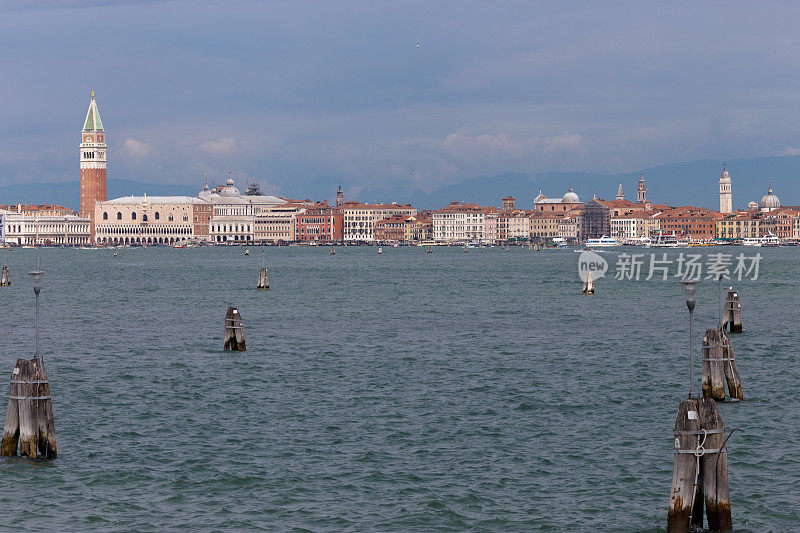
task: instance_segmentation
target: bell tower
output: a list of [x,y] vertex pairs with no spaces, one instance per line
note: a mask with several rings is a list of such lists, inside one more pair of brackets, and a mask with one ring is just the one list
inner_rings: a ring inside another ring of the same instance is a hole
[[80,160],[80,216],[90,218],[91,241],[94,242],[95,230],[95,202],[107,200],[106,180],[107,146],[105,140],[105,134],[95,99],[93,90],[81,136],[81,142],[79,146]]
[[719,190],[720,212],[723,213],[732,213],[732,185],[731,178],[725,164],[723,166],[723,171],[719,179]]
[[639,179],[637,189],[637,204],[647,204],[647,199],[646,195],[647,191],[644,177],[642,172]]

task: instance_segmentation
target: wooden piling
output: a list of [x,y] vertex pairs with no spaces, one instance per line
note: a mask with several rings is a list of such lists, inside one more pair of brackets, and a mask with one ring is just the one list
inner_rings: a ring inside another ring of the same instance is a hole
[[701,427],[706,431],[704,447],[705,452],[701,459],[706,512],[708,523],[708,529],[712,531],[729,531],[733,529],[732,522],[727,465],[727,452],[723,447],[725,438],[723,421],[719,413],[714,400],[705,398],[702,402],[701,415]]
[[741,306],[738,292],[732,290],[728,290],[723,313],[723,329],[727,326],[730,330],[731,333],[742,333],[741,310]]
[[37,413],[38,401],[33,399],[37,397],[37,387],[30,382],[36,380],[35,372],[30,360],[18,359],[17,364],[20,370],[17,381],[19,420],[19,430],[20,434],[19,441],[20,455],[32,458],[37,458],[38,442],[38,420]]
[[236,307],[229,306],[226,314],[225,321],[224,351],[246,351],[245,340],[243,334],[242,318]]
[[703,340],[702,379],[703,398],[712,398],[718,401],[725,401],[725,384],[727,383],[729,396],[734,399],[743,400],[743,391],[731,339],[724,330],[714,329],[708,329]]
[[724,401],[725,397],[724,373],[723,366],[726,351],[723,342],[723,337],[720,329],[707,329],[703,339],[702,354],[702,390],[704,398],[712,398],[719,401]]
[[18,397],[18,386],[16,382],[19,378],[20,370],[19,362],[18,361],[12,372],[10,382],[8,404],[2,439],[2,444],[0,448],[0,455],[5,456],[12,456],[16,455],[20,433],[19,424],[19,413],[17,395]]
[[262,267],[260,271],[258,280],[257,289],[269,290],[268,272],[266,268]]
[[700,431],[700,420],[699,411],[701,403],[699,399],[685,399],[680,403],[674,429],[675,441],[674,466],[667,529],[668,533],[688,533],[690,528],[690,522],[694,522],[693,509],[694,503],[697,499],[696,494],[700,489],[695,483],[697,478],[697,460],[695,455],[681,452],[696,448],[697,438],[693,432]]
[[53,409],[48,376],[41,358],[38,358],[31,361],[35,371],[35,381],[39,381],[34,387],[38,398],[37,413],[38,422],[37,426],[38,432],[38,453],[40,458],[53,459],[57,457],[57,447]]
[[723,329],[722,334],[724,347],[723,352],[724,358],[728,360],[723,362],[723,367],[730,397],[739,400],[743,400],[743,391],[731,339]]
[[4,264],[1,270],[0,268],[0,287],[5,286],[10,286],[10,276],[8,267]]

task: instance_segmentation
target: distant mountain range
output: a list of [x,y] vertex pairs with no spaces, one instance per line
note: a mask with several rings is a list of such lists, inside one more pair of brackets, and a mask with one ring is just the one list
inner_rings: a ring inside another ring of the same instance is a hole
[[[600,198],[613,199],[621,182],[627,198],[635,201],[639,172],[612,174],[555,171],[532,175],[512,172],[498,175],[472,178],[428,192],[417,190],[407,194],[392,185],[368,189],[358,198],[348,197],[346,180],[320,179],[294,183],[288,194],[280,190],[277,194],[298,198],[331,199],[341,181],[347,200],[409,202],[419,209],[435,209],[456,201],[500,206],[502,196],[516,196],[518,208],[531,208],[535,196],[541,191],[549,197],[561,197],[571,185],[584,201],[595,195]],[[674,205],[698,205],[718,210],[718,181],[723,165],[723,161],[708,159],[643,168],[650,202]],[[800,205],[800,156],[775,157],[728,160],[727,167],[732,177],[734,208],[745,208],[750,199],[757,201],[766,193],[770,178],[775,193],[785,205]],[[57,203],[77,209],[79,201],[79,185],[77,181],[55,183],[31,183],[0,186],[0,204],[31,203]],[[156,184],[120,179],[108,179],[108,199],[129,195],[195,195],[199,189],[198,185]]]

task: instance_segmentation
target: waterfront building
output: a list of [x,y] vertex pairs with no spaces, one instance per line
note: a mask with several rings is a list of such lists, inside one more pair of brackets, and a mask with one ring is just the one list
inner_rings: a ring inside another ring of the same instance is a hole
[[173,244],[195,239],[208,239],[208,234],[200,221],[201,212],[207,218],[210,214],[211,205],[208,200],[197,197],[180,196],[129,196],[96,203],[95,208],[96,231],[95,242],[99,244],[119,245],[124,244]]
[[531,235],[531,231],[529,214],[522,210],[504,210],[498,214],[497,221],[497,241],[504,242],[527,241]]
[[433,240],[433,230],[432,213],[429,211],[423,211],[412,217],[412,221],[407,226],[407,230],[409,233],[407,240],[418,242],[429,241]]
[[721,213],[703,208],[691,206],[683,206],[665,209],[656,215],[659,220],[660,230],[669,232],[673,232],[677,235],[684,235],[694,240],[709,240],[716,237],[717,220],[721,218]]
[[484,223],[485,227],[484,232],[484,240],[489,243],[493,243],[497,242],[498,238],[498,224],[499,212],[493,212],[491,213],[487,213],[484,217]]
[[[242,195],[229,172],[225,185],[211,189],[206,186],[198,195],[199,199],[209,201],[212,206],[212,213],[209,225],[208,239],[216,243],[247,243],[283,240],[292,240],[294,236],[294,220],[291,215],[287,218],[284,213],[272,213],[272,208],[288,203],[284,200],[272,195]],[[255,221],[259,216],[258,225]]]
[[508,196],[502,199],[503,212],[504,211],[514,211],[516,208],[516,200],[513,196]]
[[308,204],[290,201],[279,205],[268,205],[254,206],[254,237],[256,243],[292,242],[296,240],[296,216],[306,211]]
[[0,209],[0,242],[21,245],[56,245],[77,246],[90,244],[91,234],[90,221],[88,217],[77,216],[73,211],[59,206],[27,206],[24,211],[21,204],[16,210]]
[[719,180],[719,198],[720,212],[724,214],[730,213],[733,211],[732,206],[733,206],[732,199],[732,186],[731,177],[728,172],[725,165],[723,165],[723,170]]
[[754,213],[751,211],[739,211],[725,214],[716,221],[716,238],[728,240],[736,240],[748,238],[757,238],[761,236],[763,232],[762,224],[763,218],[760,212]]
[[309,207],[303,212],[297,213],[295,217],[296,221],[295,240],[302,242],[338,242],[342,241],[343,235],[342,231],[343,223],[343,215],[339,209],[326,206],[321,207]]
[[575,241],[578,237],[578,219],[581,212],[581,208],[576,208],[566,213],[562,218],[558,220],[557,227],[557,236],[568,241]]
[[400,242],[409,241],[411,232],[409,226],[413,223],[414,217],[405,215],[393,215],[377,222],[375,228],[376,241],[381,242],[395,241]]
[[628,213],[610,216],[610,236],[617,239],[635,239],[648,237],[660,229],[660,220],[654,215],[658,214],[652,211],[639,210]]
[[29,215],[50,216],[56,217],[70,215],[77,215],[77,213],[72,209],[55,204],[18,204],[14,205],[0,205],[0,210],[22,213]]
[[416,215],[417,210],[410,205],[394,203],[388,204],[365,204],[353,201],[347,201],[341,207],[343,218],[343,240],[353,242],[375,242],[375,226],[378,221],[396,215],[404,215],[411,216]]
[[[486,241],[486,215],[497,211],[497,207],[482,207],[473,203],[461,203],[454,201],[445,207],[432,213],[433,240],[440,242]],[[498,229],[499,227],[499,214],[498,216]]]
[[79,146],[80,160],[80,216],[90,219],[90,230],[92,242],[95,237],[95,203],[107,200],[106,181],[107,147],[105,140],[105,133],[94,96],[94,92],[92,91],[89,106],[81,135],[81,142]]
[[535,212],[529,216],[529,235],[532,240],[552,240],[552,238],[559,236],[559,226],[563,224],[565,220],[565,215],[561,214],[542,212]]
[[536,212],[563,213],[580,206],[581,202],[579,196],[573,190],[571,186],[561,198],[548,198],[540,191],[534,200],[534,209]]

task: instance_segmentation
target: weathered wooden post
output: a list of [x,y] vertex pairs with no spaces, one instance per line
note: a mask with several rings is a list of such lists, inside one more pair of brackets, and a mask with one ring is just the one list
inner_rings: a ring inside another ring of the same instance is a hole
[[723,353],[723,366],[726,380],[730,397],[739,400],[743,400],[743,392],[740,378],[731,339],[723,329],[722,333],[724,346]]
[[737,291],[728,290],[723,315],[723,330],[727,325],[729,328],[731,333],[742,333],[741,310],[740,299]]
[[260,271],[258,280],[257,289],[269,290],[268,272],[266,268],[262,267]]
[[10,286],[10,279],[9,270],[7,266],[3,265],[2,269],[0,269],[0,287],[5,286]]
[[669,510],[668,515],[668,533],[688,533],[690,529],[690,523],[695,525],[698,514],[702,522],[702,499],[698,510],[698,494],[702,492],[698,485],[700,480],[698,470],[699,460],[693,455],[685,451],[695,449],[697,441],[696,435],[700,429],[700,399],[689,398],[684,400],[680,403],[674,431],[675,441],[673,476]]
[[701,424],[704,439],[702,460],[703,483],[708,529],[712,531],[729,531],[733,529],[729,491],[727,464],[727,451],[724,447],[725,438],[723,421],[713,399],[703,399],[701,410]]
[[53,411],[48,378],[41,358],[36,357],[32,360],[18,359],[12,372],[7,413],[0,450],[1,456],[16,456],[18,445],[20,455],[34,458],[55,459],[57,455],[57,447]]
[[224,351],[246,351],[245,340],[243,334],[242,318],[237,308],[229,306],[226,314],[225,321]]
[[732,527],[724,428],[723,423],[713,399],[689,399],[681,401],[675,426],[675,460],[673,474],[672,492],[668,517],[668,533],[689,533],[690,527],[703,528],[703,506],[705,505],[709,531],[730,531]]
[[730,397],[739,400],[743,400],[743,392],[731,340],[724,330],[714,329],[707,329],[703,341],[702,378],[702,389],[704,398],[712,398],[718,401],[725,401],[725,383],[727,382]]
[[707,330],[703,339],[702,366],[702,390],[704,398],[713,398],[719,401],[724,401],[725,397],[724,374],[723,368],[724,350],[721,331],[715,328]]

